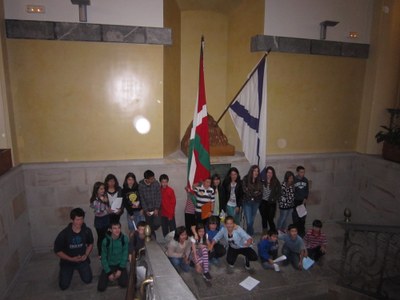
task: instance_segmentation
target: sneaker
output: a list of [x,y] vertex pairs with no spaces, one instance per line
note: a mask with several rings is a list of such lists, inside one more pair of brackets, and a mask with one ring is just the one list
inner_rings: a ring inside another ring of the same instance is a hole
[[250,263],[247,257],[244,257],[245,264],[245,268],[246,270],[250,270]]
[[203,273],[203,277],[206,281],[210,281],[212,278],[209,272],[205,273]]
[[278,264],[274,263],[276,264],[273,264],[274,269],[276,272],[280,272],[280,268]]
[[234,268],[234,264],[229,264],[227,265],[231,268]]

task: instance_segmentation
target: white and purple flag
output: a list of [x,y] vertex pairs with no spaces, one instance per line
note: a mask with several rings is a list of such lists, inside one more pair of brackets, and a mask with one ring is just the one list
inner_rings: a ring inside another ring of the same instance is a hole
[[248,80],[229,108],[229,112],[242,142],[243,151],[250,164],[259,166],[261,171],[265,167],[266,155],[266,144],[267,98],[266,81],[267,61],[265,56],[259,63],[256,68],[251,74]]

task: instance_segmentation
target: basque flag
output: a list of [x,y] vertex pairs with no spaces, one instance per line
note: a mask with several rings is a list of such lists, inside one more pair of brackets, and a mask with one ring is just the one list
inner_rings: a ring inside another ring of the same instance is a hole
[[248,161],[253,165],[258,165],[261,171],[265,167],[266,155],[266,115],[267,111],[266,78],[266,57],[264,57],[251,74],[249,78],[229,108],[229,112],[241,140],[244,154]]
[[188,179],[187,186],[190,191],[193,185],[203,181],[210,176],[210,165],[209,142],[208,116],[207,112],[203,63],[203,59],[204,39],[202,36],[201,42],[200,55],[199,78],[198,96],[196,102],[193,120],[193,125],[191,131],[189,143],[188,158]]

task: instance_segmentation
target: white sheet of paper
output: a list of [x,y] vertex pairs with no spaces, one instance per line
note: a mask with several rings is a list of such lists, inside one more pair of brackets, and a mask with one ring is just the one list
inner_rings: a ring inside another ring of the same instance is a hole
[[288,258],[284,255],[283,255],[279,257],[274,260],[273,262],[276,263],[286,260]]
[[111,204],[111,208],[114,212],[121,208],[122,201],[122,197],[117,197]]
[[250,291],[251,290],[261,282],[259,281],[254,278],[250,276],[249,276],[238,285],[240,285],[246,289]]
[[303,263],[303,268],[304,270],[308,270],[315,262],[311,258],[307,257],[305,257],[304,259],[303,257],[302,265]]
[[305,205],[303,204],[298,206],[297,205],[296,209],[298,216],[301,218],[307,215],[307,211]]

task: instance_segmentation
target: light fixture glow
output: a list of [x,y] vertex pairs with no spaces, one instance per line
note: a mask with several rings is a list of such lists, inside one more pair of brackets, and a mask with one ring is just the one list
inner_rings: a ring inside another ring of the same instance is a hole
[[142,134],[146,134],[150,131],[151,127],[151,125],[149,121],[145,118],[143,117],[138,117],[134,122],[133,121],[135,129],[139,132],[138,133]]

